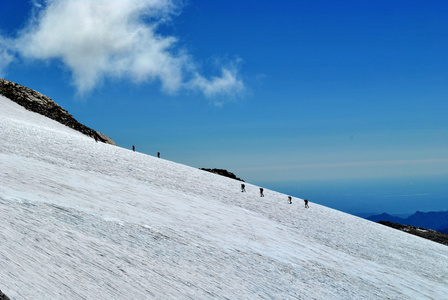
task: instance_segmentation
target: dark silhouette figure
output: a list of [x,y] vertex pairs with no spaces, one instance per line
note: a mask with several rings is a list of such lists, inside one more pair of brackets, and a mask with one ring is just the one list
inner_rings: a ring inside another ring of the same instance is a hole
[[305,208],[309,208],[308,201],[307,199],[304,200],[305,206]]
[[98,138],[95,134],[94,137],[94,138],[96,142],[98,142]]
[[157,152],[157,157],[160,158],[160,152]]
[[260,188],[260,197],[264,197],[263,190],[263,188]]
[[290,196],[288,196],[289,204],[292,204],[292,197]]
[[245,184],[241,184],[241,192],[246,192],[245,188]]
[[132,148],[135,153],[135,146],[133,144]]

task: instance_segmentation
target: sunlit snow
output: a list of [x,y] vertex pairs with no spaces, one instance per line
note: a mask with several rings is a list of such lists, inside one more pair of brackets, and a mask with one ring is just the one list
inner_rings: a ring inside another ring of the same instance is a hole
[[259,187],[246,183],[246,194],[240,191],[240,182],[176,163],[113,146],[100,143],[38,114],[30,112],[0,95],[0,289],[12,299],[320,299],[448,299],[448,247],[312,203],[305,210],[302,199],[294,198],[290,205],[286,195],[265,189],[263,198],[259,197]]

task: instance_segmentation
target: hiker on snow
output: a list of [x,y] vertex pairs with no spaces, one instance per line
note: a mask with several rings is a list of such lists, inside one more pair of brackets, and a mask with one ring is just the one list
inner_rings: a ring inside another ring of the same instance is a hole
[[309,208],[308,204],[308,200],[306,199],[304,200],[305,206],[305,208]]
[[245,184],[241,184],[241,192],[246,192],[245,188]]
[[135,146],[133,144],[132,148],[135,153]]
[[260,188],[260,197],[264,197],[263,190],[263,188]]
[[290,196],[288,196],[289,204],[292,204],[292,197]]

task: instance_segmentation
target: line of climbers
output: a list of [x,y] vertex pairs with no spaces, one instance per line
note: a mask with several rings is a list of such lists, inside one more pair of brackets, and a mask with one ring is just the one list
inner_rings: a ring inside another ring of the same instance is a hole
[[[241,192],[246,192],[245,185],[246,184],[241,184]],[[260,197],[264,197],[264,190],[263,188],[259,188],[260,190]],[[306,199],[304,199],[305,208],[309,208],[308,202],[310,202]],[[292,197],[290,196],[288,196],[288,203],[291,204],[292,204]]]
[[[264,197],[264,189],[260,187],[259,189],[260,191],[260,197]],[[305,208],[309,208],[308,201],[309,200],[305,199],[304,198]],[[246,192],[245,188],[245,184],[241,184],[241,192]],[[292,204],[292,197],[290,196],[288,196],[288,203],[291,204]],[[160,152],[157,152],[157,157],[160,158]],[[132,149],[134,151],[135,151],[135,147],[133,144]]]

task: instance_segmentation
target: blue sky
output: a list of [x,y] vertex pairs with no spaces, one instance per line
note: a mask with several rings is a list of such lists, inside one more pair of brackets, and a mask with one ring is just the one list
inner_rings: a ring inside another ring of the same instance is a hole
[[404,212],[448,209],[448,1],[221,1],[173,1],[151,0],[131,1],[107,0],[29,1],[3,0],[0,5],[0,76],[37,90],[53,99],[83,123],[108,135],[123,147],[154,155],[160,151],[163,158],[196,167],[225,168],[248,181],[352,213],[373,211]]

